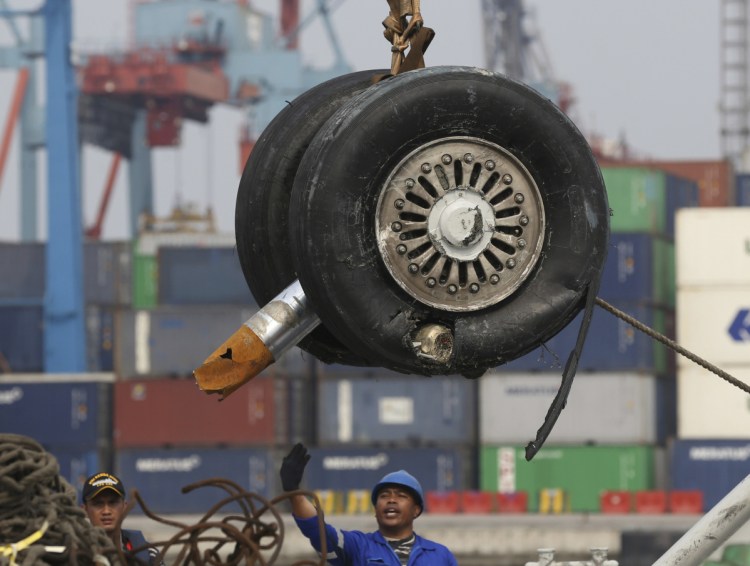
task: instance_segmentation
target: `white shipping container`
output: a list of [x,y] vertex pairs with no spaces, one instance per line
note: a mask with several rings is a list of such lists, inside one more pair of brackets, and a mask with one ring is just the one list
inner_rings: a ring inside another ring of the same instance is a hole
[[[566,407],[562,412],[548,439],[549,444],[581,444],[591,442],[602,444],[655,444],[674,431],[674,412],[668,409],[674,393],[674,381],[636,373],[598,373],[579,373],[575,378]],[[480,379],[480,443],[487,445],[504,443],[523,444],[534,438],[560,386],[561,376],[557,374],[523,373],[519,374],[487,374]]]
[[[750,366],[750,284],[740,287],[713,287],[680,288],[677,293],[677,342],[688,350],[718,366]],[[678,367],[687,367],[695,364],[683,356],[678,355]]]
[[684,208],[677,210],[675,243],[676,251],[677,287],[711,285],[750,285],[750,207],[730,207],[728,208]]
[[[696,365],[688,368],[679,368],[678,373],[678,437],[697,439],[750,439],[750,395],[710,372]],[[726,370],[730,375],[750,385],[750,364],[740,368],[736,367]]]

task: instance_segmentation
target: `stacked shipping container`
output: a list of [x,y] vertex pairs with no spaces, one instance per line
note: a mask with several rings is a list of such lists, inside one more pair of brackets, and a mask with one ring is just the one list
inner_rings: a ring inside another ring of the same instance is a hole
[[[570,398],[544,447],[530,463],[524,460],[522,447],[533,438],[559,388],[562,369],[575,343],[582,314],[540,349],[511,362],[480,379],[480,432],[481,455],[480,488],[500,492],[529,491],[529,509],[541,510],[540,495],[553,490],[560,495],[558,510],[597,511],[603,490],[645,490],[665,486],[665,445],[675,432],[675,361],[672,351],[600,308],[594,314]],[[602,170],[612,211],[609,250],[598,296],[670,338],[675,336],[674,218],[677,208],[699,205],[698,189],[695,183],[660,170],[640,167],[607,167]]]
[[[677,223],[678,244],[677,251],[678,338],[681,345],[723,369],[746,384],[750,384],[750,207],[680,211]],[[678,489],[702,489],[708,506],[714,504],[744,477],[750,467],[750,404],[745,393],[709,372],[687,360],[680,359],[678,365],[678,438],[672,447],[672,483]]]

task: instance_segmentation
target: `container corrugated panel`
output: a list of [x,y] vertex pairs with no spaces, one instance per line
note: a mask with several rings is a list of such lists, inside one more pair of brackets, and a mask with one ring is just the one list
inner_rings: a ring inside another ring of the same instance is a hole
[[475,459],[468,448],[439,447],[421,448],[404,448],[351,447],[347,448],[310,448],[311,458],[305,470],[305,485],[307,489],[318,490],[345,490],[362,489],[369,490],[387,473],[403,469],[416,476],[425,491],[434,490],[446,491],[473,488],[467,483],[472,476],[471,464]]
[[601,492],[608,490],[631,491],[655,489],[654,473],[656,448],[649,446],[567,446],[545,445],[530,462],[525,460],[525,448],[517,446],[485,446],[481,447],[480,489],[495,492],[527,491],[529,498],[529,510],[534,511],[539,509],[540,494],[542,490],[553,489],[562,490],[566,501],[565,507],[572,512],[598,512]]
[[[573,390],[547,441],[556,444],[648,444],[663,443],[669,430],[674,431],[674,400],[669,401],[668,383],[672,384],[671,391],[674,395],[674,381],[648,375],[612,373],[579,373],[575,378]],[[523,444],[534,437],[559,389],[561,378],[560,374],[488,374],[479,379],[480,419],[480,444]]]
[[736,176],[736,204],[740,207],[750,207],[750,174],[741,174]]
[[145,381],[121,381],[115,384],[114,409],[114,442],[117,447],[198,446],[222,444],[270,445],[287,443],[288,436],[287,419],[287,383],[283,379],[258,376],[222,401],[215,395],[209,396],[198,388],[194,379],[157,379]]
[[699,490],[703,493],[704,509],[710,509],[747,476],[750,469],[750,442],[746,439],[719,440],[713,439],[688,439],[675,441],[670,448],[671,490]]
[[[579,371],[637,371],[652,374],[666,374],[673,367],[674,354],[664,346],[603,309],[597,308],[594,312],[584,348],[579,363]],[[579,314],[571,323],[544,345],[521,357],[497,368],[499,372],[554,371],[562,368],[575,344],[583,315]],[[674,337],[673,328],[674,311],[642,303],[626,303],[611,301],[614,306],[661,333]]]
[[677,217],[676,247],[677,267],[677,289],[689,286],[720,285],[750,285],[750,208],[737,208],[687,209],[679,211]]
[[666,206],[666,234],[674,235],[675,231],[676,213],[678,209],[694,207],[698,207],[700,202],[699,189],[697,183],[681,176],[673,174],[665,174]]
[[132,300],[133,308],[138,309],[150,309],[155,307],[157,303],[157,264],[155,256],[145,255],[134,255],[132,260],[133,264],[132,281]]
[[643,232],[663,234],[667,233],[667,220],[665,174],[661,172],[643,168],[615,167],[603,167],[602,173],[608,195],[609,207],[614,212],[610,220],[610,231],[615,232]]
[[[146,377],[191,376],[194,369],[200,366],[209,355],[238,329],[255,311],[250,309],[214,306],[186,306],[182,307],[160,307],[149,310],[125,310],[117,312],[115,340],[115,367],[117,375],[125,379]],[[269,371],[276,371],[272,365]]]
[[87,242],[84,247],[84,295],[86,303],[91,304],[117,306],[129,306],[132,302],[132,247],[130,243],[120,242]]
[[0,243],[0,295],[0,301],[24,299],[43,299],[45,290],[45,276],[46,272],[45,259],[45,245],[38,243]]
[[388,442],[413,445],[438,442],[471,444],[475,442],[476,402],[476,381],[457,376],[437,377],[404,376],[390,377],[363,379],[328,379],[319,381],[317,412],[318,416],[318,440],[320,444]]
[[[202,514],[208,512],[211,507],[229,496],[224,490],[213,487],[198,488],[184,495],[181,491],[182,487],[201,481],[217,478],[227,479],[236,483],[245,490],[269,499],[279,493],[277,485],[278,467],[271,449],[255,447],[229,447],[215,448],[198,447],[192,448],[158,449],[136,448],[117,451],[116,469],[127,490],[136,488],[149,508],[158,514]],[[231,505],[221,509],[219,513],[236,512],[238,507]],[[140,507],[136,506],[133,511],[140,514]]]
[[731,205],[733,201],[734,185],[734,177],[732,163],[728,160],[693,160],[689,161],[659,161],[649,162],[651,166],[662,170],[674,175],[688,179],[696,183],[698,190],[698,206],[705,207],[721,207]]
[[6,373],[15,372],[19,373],[38,372],[43,371],[44,361],[44,312],[42,306],[0,306],[0,370]]
[[[721,367],[728,366],[750,366],[750,283],[743,286],[716,286],[688,287],[680,289],[678,293],[678,319],[677,338],[680,345]],[[693,362],[679,355],[678,363],[680,367],[694,366]]]
[[[678,369],[678,402],[677,406],[678,418],[678,437],[683,438],[713,438],[717,439],[734,438],[750,439],[750,402],[748,395],[711,372],[695,365]],[[750,386],[750,363],[742,367],[735,366],[722,368],[733,376]]]
[[69,482],[72,486],[76,488],[79,503],[83,485],[87,478],[96,473],[106,470],[112,469],[110,464],[100,451],[96,450],[84,450],[72,448],[46,447],[47,451],[53,455],[58,462],[60,470],[59,474]]
[[48,377],[43,374],[34,377],[4,377],[0,386],[0,431],[28,436],[45,446],[94,450],[110,443],[112,427],[111,419],[112,409],[112,376],[101,377],[95,381],[85,381],[81,379],[67,381],[53,373]]
[[674,262],[673,243],[665,238],[643,233],[614,233],[610,236],[608,253],[598,295],[608,301],[650,301],[662,305],[674,307]]
[[165,305],[215,304],[238,304],[252,306],[256,305],[243,274],[236,249],[225,247],[161,247],[157,253],[158,285],[158,303]]
[[85,310],[87,349],[87,369],[91,372],[112,372],[114,368],[115,310],[111,307],[95,305],[88,305]]

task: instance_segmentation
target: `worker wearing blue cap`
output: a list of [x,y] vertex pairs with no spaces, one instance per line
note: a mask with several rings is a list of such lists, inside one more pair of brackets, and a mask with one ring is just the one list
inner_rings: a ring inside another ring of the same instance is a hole
[[[458,566],[455,557],[445,546],[419,536],[413,531],[413,522],[425,509],[423,490],[418,480],[406,471],[400,470],[386,474],[373,488],[371,496],[378,528],[377,532],[345,531],[325,523],[327,562],[335,566],[356,566],[376,563],[391,566]],[[311,542],[312,546],[320,553],[322,548],[316,508],[303,494],[293,494],[291,498],[293,515],[299,529]],[[283,489],[288,492],[298,490],[301,482],[305,467],[310,458],[306,448],[298,442],[283,460],[280,473]]]

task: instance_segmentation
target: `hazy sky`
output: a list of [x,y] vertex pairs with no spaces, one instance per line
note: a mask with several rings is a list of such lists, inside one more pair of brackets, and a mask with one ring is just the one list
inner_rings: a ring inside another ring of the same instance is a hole
[[[634,150],[647,157],[671,159],[716,158],[719,154],[719,36],[720,2],[706,0],[527,0],[526,6],[536,14],[537,25],[557,79],[571,83],[577,102],[571,115],[581,130],[614,138],[624,135]],[[235,195],[239,178],[237,144],[240,113],[226,107],[214,107],[209,125],[186,124],[183,147],[155,151],[156,214],[167,214],[177,198],[197,204],[202,209],[211,202],[222,231],[233,231]],[[484,66],[480,0],[422,0],[423,19],[437,34],[426,55],[427,65],[461,65]],[[355,70],[389,66],[389,44],[383,39],[381,22],[389,10],[386,0],[344,0],[331,16],[348,61]],[[85,47],[120,47],[127,39],[128,0],[73,0],[75,42]],[[15,240],[18,236],[18,156],[15,142],[0,187],[0,240]],[[93,219],[105,179],[110,157],[108,153],[86,146],[83,155],[84,218],[88,224]],[[126,166],[121,168],[104,231],[104,239],[127,238]],[[321,25],[312,23],[302,37],[303,58],[311,65],[325,67],[332,55]],[[14,71],[0,70],[0,114],[4,128],[15,78]],[[253,0],[254,7],[276,14],[278,0]],[[4,22],[0,22],[0,47],[12,44]],[[14,7],[40,5],[42,0],[8,1]],[[318,0],[303,0],[303,13],[308,13]],[[45,234],[46,211],[41,204],[40,225]]]

